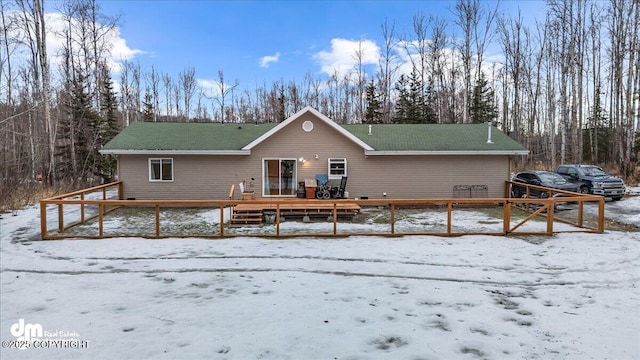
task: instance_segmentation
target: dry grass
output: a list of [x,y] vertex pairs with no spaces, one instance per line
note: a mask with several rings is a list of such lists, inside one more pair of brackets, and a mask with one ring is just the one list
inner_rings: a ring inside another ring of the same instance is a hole
[[11,184],[4,184],[0,185],[0,199],[3,199],[0,203],[0,213],[8,212],[22,208],[30,204],[36,203],[43,199],[75,190],[77,188],[69,184],[63,184],[54,186],[41,182],[29,182],[31,183]]

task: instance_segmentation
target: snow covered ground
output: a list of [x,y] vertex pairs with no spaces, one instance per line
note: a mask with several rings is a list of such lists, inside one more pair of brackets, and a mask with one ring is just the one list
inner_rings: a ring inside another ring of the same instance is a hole
[[[607,230],[604,234],[567,233],[547,238],[473,236],[453,237],[410,236],[398,238],[354,237],[339,239],[301,238],[282,240],[239,238],[224,240],[182,239],[150,240],[128,239],[39,241],[39,214],[37,205],[0,218],[0,317],[1,359],[401,359],[640,359],[640,232]],[[606,215],[619,222],[640,227],[640,195],[606,203]],[[35,330],[26,350],[14,349],[19,335],[29,335]],[[464,217],[468,227],[477,226],[483,215],[478,213]],[[430,213],[423,213],[421,221],[429,222]],[[640,194],[637,186],[630,192]]]

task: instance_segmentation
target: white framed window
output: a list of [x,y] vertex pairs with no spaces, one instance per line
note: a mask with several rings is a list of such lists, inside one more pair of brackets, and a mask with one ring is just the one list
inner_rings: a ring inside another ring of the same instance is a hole
[[149,158],[149,182],[170,182],[174,181],[173,164],[173,158]]
[[328,158],[328,179],[340,179],[344,176],[347,176],[347,160],[344,158]]

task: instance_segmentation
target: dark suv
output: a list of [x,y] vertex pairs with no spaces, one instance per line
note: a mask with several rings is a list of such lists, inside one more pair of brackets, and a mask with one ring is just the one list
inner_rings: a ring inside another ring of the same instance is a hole
[[614,200],[619,200],[623,198],[625,194],[625,186],[623,182],[620,178],[611,175],[598,166],[592,165],[562,165],[557,168],[556,172],[568,180],[578,185],[581,193],[589,194],[601,195],[606,197],[610,197]]
[[[553,172],[532,170],[533,171],[523,171],[518,173],[513,176],[512,181],[517,182],[545,187],[567,191],[578,192],[578,186],[568,181],[561,176]],[[522,186],[512,185],[512,196],[514,197],[521,198],[526,196],[526,188]],[[532,197],[536,197],[545,198],[549,196],[549,192],[539,189],[531,188],[528,194]]]

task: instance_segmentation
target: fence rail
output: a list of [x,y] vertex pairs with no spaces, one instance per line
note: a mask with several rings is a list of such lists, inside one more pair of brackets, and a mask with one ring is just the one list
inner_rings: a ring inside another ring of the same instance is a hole
[[[325,233],[304,233],[286,234],[281,232],[280,207],[287,205],[308,203],[306,199],[264,199],[250,200],[253,205],[267,204],[276,206],[275,227],[274,233],[264,234],[231,233],[224,217],[225,209],[247,201],[233,200],[123,200],[123,183],[119,181],[45,199],[40,201],[41,226],[41,238],[46,240],[73,238],[144,237],[153,238],[184,237],[221,238],[243,236],[275,237],[279,238],[307,236],[320,237],[341,237],[355,235],[391,236],[414,235],[456,236],[477,234],[494,235],[550,235],[561,232],[581,232],[602,233],[604,229],[604,198],[600,196],[586,195],[508,181],[505,184],[505,198],[394,199],[335,199],[322,201],[333,205],[333,230]],[[163,233],[161,209],[174,208],[178,207],[201,208],[220,208],[219,231],[199,234],[171,234]],[[337,204],[354,204],[364,207],[378,206],[389,210],[389,232],[338,232],[338,219]],[[141,207],[153,209],[154,219],[152,232],[146,235],[132,234],[106,234],[104,227],[105,216],[116,209]],[[453,214],[456,209],[478,207],[502,208],[502,231],[453,231]],[[399,210],[407,208],[436,208],[446,212],[446,231],[399,231],[396,227],[396,216]],[[558,203],[577,203],[577,215],[574,221],[556,216],[555,208]],[[97,234],[66,233],[69,229],[89,222],[97,218],[98,227]],[[596,226],[586,226],[584,203],[598,203]],[[520,230],[524,224],[538,217],[546,218],[546,227],[545,231]],[[50,231],[48,225],[47,210],[51,206],[57,207],[58,226],[55,234]],[[65,222],[65,206],[79,208],[78,220]],[[523,198],[511,198],[511,189],[514,185],[525,188],[526,194]],[[530,214],[513,226],[512,221],[513,211],[524,211]],[[546,191],[548,198],[533,198],[529,195],[533,189]],[[576,228],[569,230],[560,230],[553,226],[556,222],[568,224]],[[98,212],[89,216],[86,212],[87,206]],[[113,199],[109,199],[107,193],[117,191]]]

